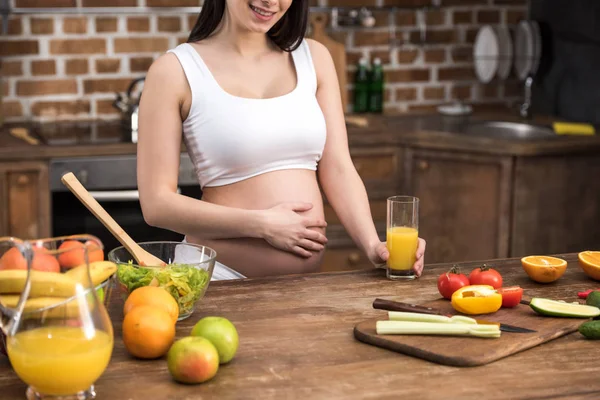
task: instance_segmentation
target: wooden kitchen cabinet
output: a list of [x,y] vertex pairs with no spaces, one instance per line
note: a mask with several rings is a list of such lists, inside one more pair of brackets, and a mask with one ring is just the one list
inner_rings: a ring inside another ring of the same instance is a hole
[[24,239],[32,239],[50,236],[50,194],[48,176],[48,166],[46,162],[41,161],[0,163],[0,236],[12,236]]
[[434,263],[508,257],[510,209],[510,191],[512,175],[512,163],[510,157],[494,156],[407,148],[404,159],[405,165],[402,180],[402,193],[419,197],[419,236],[427,240],[426,263]]
[[514,201],[511,236],[511,257],[519,257],[535,254],[578,252],[586,250],[600,250],[600,170],[600,156],[594,152],[570,157],[564,156],[548,156],[517,158],[515,164]]
[[[385,238],[386,211],[386,198],[396,194],[398,187],[398,176],[402,167],[402,153],[399,149],[392,147],[378,147],[376,148],[357,148],[351,149],[351,156],[356,169],[364,183],[368,194],[371,212],[380,238]],[[325,219],[328,224],[327,232],[328,242],[320,271],[326,271],[353,270],[373,267],[363,252],[358,249],[341,224],[338,217],[326,198],[324,198],[324,207]]]

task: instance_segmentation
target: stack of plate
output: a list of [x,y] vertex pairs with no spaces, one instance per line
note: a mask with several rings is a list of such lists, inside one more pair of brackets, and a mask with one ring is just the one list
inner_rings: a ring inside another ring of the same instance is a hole
[[515,72],[518,78],[524,80],[529,76],[535,75],[538,69],[541,57],[542,46],[542,42],[539,24],[534,21],[521,20],[516,28],[515,37]]
[[539,26],[536,21],[523,21],[519,23],[516,29],[513,43],[509,29],[502,25],[496,26],[486,25],[480,28],[477,34],[473,50],[476,76],[483,83],[489,83],[496,77],[502,80],[508,78],[514,59],[514,66],[517,77],[522,80],[526,79],[528,75],[535,75],[539,66],[541,55],[541,38]]

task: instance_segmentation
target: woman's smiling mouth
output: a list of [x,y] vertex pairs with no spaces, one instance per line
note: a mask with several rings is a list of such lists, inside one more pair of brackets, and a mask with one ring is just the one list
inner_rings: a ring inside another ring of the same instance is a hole
[[252,5],[248,5],[253,12],[255,16],[261,20],[266,21],[270,20],[275,14],[275,12],[270,12]]

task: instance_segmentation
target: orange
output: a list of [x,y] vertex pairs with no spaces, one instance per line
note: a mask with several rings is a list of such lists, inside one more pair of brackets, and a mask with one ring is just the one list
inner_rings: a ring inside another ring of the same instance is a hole
[[578,260],[580,266],[587,275],[593,279],[600,280],[600,251],[583,251],[578,254]]
[[547,283],[555,281],[563,275],[567,268],[567,262],[564,260],[556,257],[544,256],[529,256],[521,258],[521,262],[523,267],[528,276],[533,280],[540,283]]
[[139,358],[150,359],[157,358],[167,353],[175,337],[175,326],[170,315],[162,309],[151,306],[138,306],[131,310],[124,318],[122,328],[122,335],[124,344],[129,353],[134,356]]
[[[60,268],[59,263],[55,257],[49,254],[45,253],[42,249],[34,248],[34,255],[32,263],[32,269],[37,270],[51,272],[60,272]],[[2,255],[0,259],[0,270],[20,269],[25,270],[27,269],[27,263],[24,257],[16,247],[13,247]]]
[[177,301],[164,288],[153,286],[144,286],[134,290],[127,298],[124,305],[124,315],[126,315],[135,308],[141,305],[146,305],[156,307],[162,309],[169,314],[173,322],[176,323],[179,316],[179,307]]
[[[84,244],[76,240],[65,240],[58,248],[59,252],[58,259],[61,267],[66,268],[72,268],[81,265],[85,263],[84,254]],[[104,254],[102,249],[98,247],[98,244],[88,240],[85,244],[88,250],[88,259],[89,263],[97,261],[102,261],[104,258]]]

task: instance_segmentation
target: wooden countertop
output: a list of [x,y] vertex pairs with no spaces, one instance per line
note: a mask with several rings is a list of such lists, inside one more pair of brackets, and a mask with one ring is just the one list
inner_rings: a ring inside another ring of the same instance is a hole
[[558,135],[549,139],[521,140],[462,133],[469,124],[485,121],[519,122],[550,127],[553,121],[558,121],[558,119],[542,116],[535,117],[532,121],[526,121],[519,118],[512,113],[501,111],[475,113],[471,116],[461,117],[445,116],[438,114],[396,115],[367,117],[369,123],[366,128],[348,126],[349,142],[351,146],[372,146],[401,145],[413,147],[442,150],[465,151],[475,153],[516,156],[530,156],[592,152],[598,152],[600,148],[600,135],[588,136]]
[[[468,123],[475,121],[490,120],[520,122],[514,113],[504,111],[480,112],[467,117],[450,117],[437,114],[385,115],[349,116],[352,118],[365,118],[368,125],[363,127],[353,123],[348,124],[349,143],[351,147],[360,147],[402,145],[420,148],[461,151],[477,153],[516,156],[526,156],[588,152],[597,152],[600,148],[600,135],[590,136],[559,136],[555,138],[531,141],[484,137],[480,135],[460,134]],[[130,142],[120,142],[117,137],[127,134],[119,121],[76,122],[56,124],[34,125],[10,124],[0,130],[0,161],[25,160],[39,160],[63,157],[75,157],[136,154],[136,145]],[[55,142],[62,145],[31,145],[10,135],[9,130],[16,126],[25,126],[35,136],[42,130],[41,138],[49,131]],[[554,119],[547,117],[537,117],[531,122],[539,124],[547,124]],[[91,144],[87,138],[100,135],[107,138],[104,142]]]
[[[398,283],[387,280],[383,270],[330,273],[211,283],[205,296],[190,319],[177,323],[177,337],[181,338],[189,333],[193,324],[203,316],[218,315],[227,317],[238,327],[241,346],[234,360],[221,368],[214,379],[201,385],[179,385],[170,378],[165,360],[140,361],[132,358],[125,352],[121,339],[122,299],[113,295],[110,308],[115,334],[115,347],[110,365],[96,385],[99,399],[342,399],[382,398],[447,399],[595,399],[600,389],[598,359],[600,349],[595,341],[586,340],[577,332],[481,367],[464,368],[443,366],[364,344],[353,338],[353,326],[363,320],[380,316],[382,311],[372,309],[372,301],[377,297],[420,303],[438,298],[436,282],[438,275],[449,268],[449,264],[428,265],[423,277],[415,281]],[[518,259],[494,260],[488,263],[501,271],[506,285],[522,285],[527,295],[575,301],[577,291],[598,287],[598,283],[586,277],[576,263],[576,255],[562,255],[570,262],[566,274],[553,284],[538,284],[528,279]],[[6,359],[0,360],[0,391],[2,399],[24,398],[25,386],[11,370]],[[461,263],[467,271],[482,262]]]

